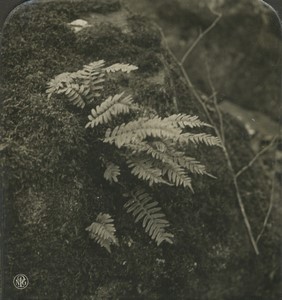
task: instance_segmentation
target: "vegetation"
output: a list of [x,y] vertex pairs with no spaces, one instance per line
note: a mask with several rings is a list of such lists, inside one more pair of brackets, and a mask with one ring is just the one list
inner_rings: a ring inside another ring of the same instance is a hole
[[[89,121],[85,127],[95,128],[99,125],[110,125],[115,124],[114,119],[121,115],[125,115],[131,112],[136,112],[132,116],[135,120],[112,127],[106,129],[104,137],[100,137],[101,141],[115,146],[120,150],[116,159],[121,165],[124,160],[133,175],[148,182],[150,186],[154,184],[162,184],[187,187],[193,192],[191,177],[186,173],[205,175],[209,175],[206,171],[205,166],[193,158],[186,155],[187,147],[191,143],[197,144],[202,143],[210,146],[215,145],[220,146],[220,140],[209,134],[201,133],[181,132],[188,127],[192,128],[206,126],[211,126],[199,120],[197,116],[193,116],[182,114],[175,114],[162,119],[157,114],[149,115],[143,106],[135,104],[131,95],[124,96],[124,92],[107,98],[97,105],[95,109],[91,109],[91,113],[88,117]],[[53,95],[62,96],[72,104],[82,109],[87,105],[99,102],[100,91],[102,91],[106,73],[114,73],[119,71],[128,73],[139,68],[133,65],[117,63],[106,68],[104,60],[99,60],[84,66],[82,70],[71,73],[63,73],[57,76],[48,83],[47,95],[49,100]],[[157,206],[158,202],[153,200],[144,190],[138,190],[132,196],[133,200],[126,203],[124,207],[136,217],[136,222],[143,219],[143,226],[150,236],[159,245],[164,241],[171,243],[173,235],[165,231],[168,224],[164,214],[160,213],[161,208]],[[110,216],[99,213],[97,221],[87,228],[90,232],[90,236],[110,252],[110,243],[118,244],[105,226],[109,226],[102,216]],[[115,163],[111,162],[109,158],[105,158],[107,162],[104,178],[110,182],[118,182],[118,178],[121,174],[121,167]],[[97,153],[98,157],[102,159],[102,153]],[[97,138],[102,135],[100,131]]]

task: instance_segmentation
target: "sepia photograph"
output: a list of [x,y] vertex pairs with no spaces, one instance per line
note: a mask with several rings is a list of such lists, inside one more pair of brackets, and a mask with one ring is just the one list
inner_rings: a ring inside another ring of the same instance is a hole
[[0,300],[282,300],[282,139],[281,135],[282,111],[282,0],[14,0],[0,0],[0,98],[1,103],[0,150],[1,274]]

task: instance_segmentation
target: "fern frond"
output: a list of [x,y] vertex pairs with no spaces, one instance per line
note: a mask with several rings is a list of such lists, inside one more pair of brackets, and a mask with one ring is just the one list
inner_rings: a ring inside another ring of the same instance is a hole
[[50,80],[47,84],[47,88],[46,93],[48,94],[48,98],[50,98],[51,97],[53,93],[57,93],[57,92],[66,88],[67,86],[68,85],[74,83],[74,79],[72,75],[72,73],[66,72],[61,74],[60,74],[53,79]]
[[198,116],[194,116],[183,114],[174,114],[166,118],[164,118],[164,121],[170,121],[176,124],[180,127],[183,128],[188,127],[192,128],[205,126],[208,127],[212,127],[212,126],[206,123],[199,120]]
[[89,88],[86,87],[82,85],[80,87],[78,84],[72,83],[73,84],[68,84],[66,88],[57,92],[59,94],[63,94],[67,97],[68,101],[72,103],[74,105],[81,108],[84,108],[85,104],[83,97],[87,97],[87,96],[89,93]]
[[104,78],[105,74],[102,68],[104,67],[105,61],[103,60],[98,60],[100,61],[93,62],[89,64],[84,66],[82,70],[81,70],[76,73],[79,78],[83,80],[84,84],[88,86],[92,92],[93,96],[97,97],[100,96],[100,92],[103,88],[103,87],[102,83],[106,80]]
[[207,174],[205,165],[202,164],[198,161],[193,158],[185,156],[175,156],[177,157],[173,157],[173,160],[179,164],[182,167],[188,170],[189,172],[202,175]]
[[182,143],[186,144],[190,142],[191,142],[195,144],[203,143],[209,146],[222,146],[221,142],[219,138],[214,136],[210,134],[203,133],[195,134],[189,133],[185,133],[180,135],[179,142]]
[[107,164],[107,167],[104,173],[104,177],[107,181],[112,182],[118,182],[118,178],[117,178],[120,174],[120,168],[119,166],[111,162]]
[[108,129],[103,140],[106,143],[115,144],[119,148],[126,144],[134,143],[139,142],[148,137],[152,137],[164,139],[178,139],[181,133],[181,129],[174,127],[171,123],[167,122],[163,122],[160,117],[157,116],[151,119],[147,118],[140,118],[136,121],[132,121],[121,125],[114,128],[114,130]]
[[[142,142],[137,144],[125,144],[124,147],[128,148],[133,154],[142,155],[138,162],[140,162],[141,166],[135,164],[132,174],[138,177],[149,181],[151,173],[147,171],[146,166],[150,167],[154,166],[152,170],[161,170],[162,175],[158,174],[158,178],[160,178],[163,180],[158,182],[150,181],[150,186],[154,183],[165,183],[165,184],[178,186],[182,185],[184,188],[189,187],[193,193],[193,190],[191,182],[191,178],[186,174],[186,170],[192,173],[202,174],[207,174],[205,166],[201,164],[193,158],[186,157],[184,152],[173,151],[169,152],[167,148],[166,151],[161,151],[153,146],[154,142],[150,144],[151,143],[146,142]],[[168,181],[162,176],[167,175]],[[146,155],[150,155],[146,159]],[[133,167],[132,163],[129,167]],[[161,144],[157,141],[158,145]]]
[[124,206],[127,210],[127,212],[132,214],[135,218],[135,223],[143,219],[142,225],[145,230],[149,235],[152,239],[156,241],[158,246],[165,241],[171,244],[173,243],[172,239],[174,235],[165,231],[165,230],[169,225],[168,221],[165,219],[165,215],[162,213],[157,201],[153,201],[150,195],[149,195],[143,190],[139,190],[133,194],[132,199],[127,202]]
[[162,177],[162,170],[159,168],[153,165],[153,161],[149,159],[144,159],[137,157],[136,158],[132,158],[128,160],[127,161],[128,167],[131,168],[131,173],[141,179],[148,181],[150,186],[154,185],[152,184],[163,183],[168,184]]
[[100,124],[105,124],[109,123],[112,119],[112,117],[122,114],[126,114],[130,112],[130,110],[137,110],[138,106],[137,105],[133,103],[133,100],[131,96],[123,97],[124,93],[123,93],[113,96],[115,97],[109,96],[106,100],[102,102],[102,104],[91,110],[91,115],[88,116],[88,119],[91,121],[86,124],[86,128],[90,127],[92,128]]
[[91,63],[87,65],[84,65],[82,70],[78,71],[77,74],[81,77],[79,78],[86,79],[96,78],[102,71],[103,66],[104,68],[105,62],[104,60],[100,60]]
[[105,68],[104,67],[105,72],[110,73],[112,73],[120,71],[126,73],[130,73],[130,72],[138,69],[138,67],[134,65],[129,64],[117,63]]
[[106,248],[106,249],[110,254],[111,252],[110,246],[113,244],[118,245],[118,241],[115,235],[116,230],[113,223],[113,220],[109,214],[105,214],[99,213],[99,214],[96,219],[96,222],[94,222],[84,230],[89,231],[90,238],[95,240],[102,247]]
[[192,187],[191,181],[191,179],[186,173],[184,169],[182,167],[175,163],[171,163],[171,162],[167,164],[164,164],[162,168],[163,174],[163,175],[167,175],[169,182],[173,183],[176,187],[181,186],[181,184],[184,188],[188,187],[193,193],[194,191]]

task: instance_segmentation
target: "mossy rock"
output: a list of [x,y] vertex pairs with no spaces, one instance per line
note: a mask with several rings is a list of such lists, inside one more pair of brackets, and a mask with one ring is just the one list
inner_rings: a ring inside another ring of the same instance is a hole
[[[86,116],[77,110],[68,108],[64,101],[48,101],[45,92],[47,82],[59,73],[76,71],[91,61],[103,59],[109,64],[118,62],[136,64],[140,69],[127,76],[120,76],[106,83],[103,97],[124,90],[131,92],[135,101],[155,110],[162,116],[176,112],[173,97],[177,98],[179,111],[206,119],[198,104],[191,98],[189,90],[181,78],[181,74],[164,46],[155,26],[142,17],[132,15],[115,1],[62,2],[32,3],[16,11],[6,25],[3,36],[1,54],[3,75],[1,89],[4,102],[2,113],[3,125],[3,143],[1,149],[1,166],[4,171],[5,218],[4,237],[4,299],[225,299],[277,299],[279,291],[279,236],[274,227],[268,230],[259,244],[261,255],[257,257],[250,246],[237,203],[232,182],[220,148],[202,147],[191,149],[217,179],[199,176],[193,178],[194,194],[182,188],[158,187],[149,190],[159,202],[171,225],[171,230],[175,237],[174,245],[162,244],[158,247],[123,209],[123,190],[118,186],[109,184],[104,180],[97,148],[93,142],[94,135],[85,130]],[[269,182],[259,163],[245,173],[240,183],[246,207],[254,232],[259,234],[268,204]],[[236,171],[247,164],[253,156],[247,134],[242,126],[228,116],[223,116],[228,148]],[[89,238],[85,230],[101,211],[109,213],[114,217],[120,247],[113,247],[111,255]],[[15,290],[11,280],[17,273],[24,273],[29,277],[30,285],[24,290]],[[77,18],[87,19],[91,26],[75,34],[67,24]],[[128,179],[128,189],[137,183]],[[114,152],[107,155],[115,156]]]

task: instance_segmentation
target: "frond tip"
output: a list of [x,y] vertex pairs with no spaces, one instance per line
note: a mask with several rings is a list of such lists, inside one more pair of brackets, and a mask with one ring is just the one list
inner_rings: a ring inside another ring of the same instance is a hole
[[106,249],[110,254],[111,252],[110,246],[113,244],[118,245],[118,241],[115,235],[116,230],[113,223],[113,220],[109,214],[105,214],[99,213],[99,214],[96,219],[96,222],[94,222],[84,230],[89,231],[90,238],[95,240],[100,246],[106,248]]
[[171,244],[173,243],[172,238],[173,238],[173,234],[166,232],[165,228],[169,226],[169,222],[165,219],[165,215],[162,213],[157,201],[153,201],[151,197],[143,190],[139,190],[132,194],[132,199],[127,202],[124,206],[127,210],[128,213],[132,213],[135,218],[135,223],[143,219],[142,225],[145,230],[149,235],[152,239],[156,241],[158,246],[164,241],[165,241]]

